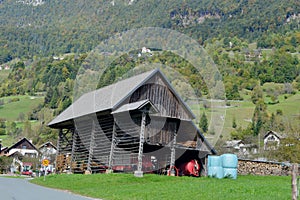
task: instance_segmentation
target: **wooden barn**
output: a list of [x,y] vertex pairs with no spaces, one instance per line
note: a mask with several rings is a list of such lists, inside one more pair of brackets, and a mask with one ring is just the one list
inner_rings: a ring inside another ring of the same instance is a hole
[[209,154],[216,154],[214,150],[192,121],[195,116],[174,89],[160,70],[156,69],[120,81],[116,83],[85,94],[80,97],[69,107],[48,124],[52,128],[59,129],[59,137],[57,147],[56,172],[69,172],[80,173],[85,172],[96,173],[110,170],[124,172],[135,172],[136,176],[142,176],[143,172],[160,173],[170,172],[176,174],[184,173],[179,167],[192,160],[202,168],[205,157]]

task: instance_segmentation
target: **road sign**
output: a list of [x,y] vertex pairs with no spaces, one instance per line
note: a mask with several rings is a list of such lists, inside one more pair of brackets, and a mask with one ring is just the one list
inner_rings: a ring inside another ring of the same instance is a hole
[[42,161],[42,165],[47,167],[49,164],[51,162],[47,159],[43,159]]

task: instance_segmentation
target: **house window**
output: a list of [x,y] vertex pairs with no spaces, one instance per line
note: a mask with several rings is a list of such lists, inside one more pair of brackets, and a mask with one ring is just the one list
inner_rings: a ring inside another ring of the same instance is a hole
[[22,149],[26,149],[27,147],[28,146],[24,145],[23,144]]
[[275,141],[275,137],[274,136],[270,136],[272,137],[269,137],[270,142],[271,141]]

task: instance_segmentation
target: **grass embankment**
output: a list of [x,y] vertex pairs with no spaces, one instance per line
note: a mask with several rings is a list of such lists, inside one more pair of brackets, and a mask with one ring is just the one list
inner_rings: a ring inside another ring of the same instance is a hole
[[[35,108],[44,101],[44,97],[42,96],[17,95],[19,96],[12,96],[0,98],[2,100],[4,100],[4,104],[0,106],[0,118],[2,118],[6,120],[7,121],[14,122],[12,121],[16,122],[18,128],[23,126],[23,122],[19,121],[18,122],[21,113],[23,113],[24,119],[25,121],[27,118],[28,113],[31,113],[34,108]],[[4,140],[2,142],[3,147],[4,146],[9,146],[16,141],[15,140],[15,139],[6,135],[2,135],[1,134],[0,139]]]
[[31,182],[45,186],[64,190],[68,190],[75,193],[96,198],[107,199],[178,199],[182,200],[187,199],[244,199],[291,199],[291,182],[290,177],[282,176],[239,176],[237,180],[227,179],[218,179],[202,177],[201,178],[185,177],[173,177],[153,175],[148,174],[141,178],[137,178],[130,174],[108,174],[86,175],[49,175],[44,182],[43,177],[34,179]]
[[[4,100],[4,105],[1,105],[0,108],[0,117],[3,118],[4,118],[9,121],[17,121],[20,113],[22,113],[27,117],[26,115],[30,112],[31,112],[33,108],[34,108],[44,101],[43,97],[35,97],[27,95],[22,95],[24,96],[18,95],[20,96],[13,96],[1,98],[2,99]],[[20,99],[17,101],[9,101],[13,99]]]
[[[204,109],[202,101],[196,105],[190,105],[191,109],[196,115],[199,120],[203,112],[205,112],[207,116],[209,122],[211,122],[211,126],[210,129],[213,129],[217,122],[224,123],[222,134],[225,138],[230,139],[230,133],[235,130],[232,126],[234,118],[238,127],[246,128],[251,122],[254,113],[255,105],[251,101],[250,95],[251,91],[244,91],[240,93],[244,100],[242,101],[228,101],[231,105],[224,107],[225,102],[220,102],[219,108],[217,103],[215,103],[215,109],[210,108]],[[276,114],[278,110],[282,111],[282,118],[286,121],[290,122],[293,126],[297,126],[298,122],[300,118],[300,110],[299,106],[300,100],[300,92],[293,95],[291,94],[282,94],[278,96],[277,103],[273,104],[270,97],[268,97],[264,92],[264,97],[267,108],[267,112],[270,117],[272,113]],[[283,85],[281,84],[268,84],[268,86],[273,88],[278,87]],[[211,118],[212,114],[217,115],[218,119],[214,120]]]

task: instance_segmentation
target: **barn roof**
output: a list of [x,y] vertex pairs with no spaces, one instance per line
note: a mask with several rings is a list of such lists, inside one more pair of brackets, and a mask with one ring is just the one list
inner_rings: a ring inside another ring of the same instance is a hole
[[129,111],[135,110],[139,110],[147,106],[148,105],[150,106],[149,111],[153,113],[155,113],[159,112],[158,109],[150,100],[146,99],[147,100],[142,100],[140,101],[127,104],[124,105],[112,112],[111,114],[115,114]]
[[84,94],[47,125],[53,128],[58,128],[61,124],[79,117],[108,110],[114,110],[118,108],[134,91],[144,84],[149,80],[156,75],[159,75],[176,97],[183,106],[192,119],[196,118],[188,106],[184,102],[171,85],[165,76],[161,72],[158,68],[151,71],[146,72],[120,81],[110,85],[88,93]]

